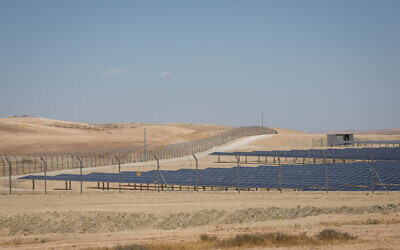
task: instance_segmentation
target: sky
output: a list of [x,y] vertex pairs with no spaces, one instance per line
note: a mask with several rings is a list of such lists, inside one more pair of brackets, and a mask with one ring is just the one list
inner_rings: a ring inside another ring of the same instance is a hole
[[0,0],[0,117],[25,115],[72,121],[96,123],[129,122],[164,123],[204,123],[235,126],[260,125],[263,112],[265,126],[297,129],[305,131],[400,128],[400,1],[339,0],[335,1],[222,1],[14,1]]

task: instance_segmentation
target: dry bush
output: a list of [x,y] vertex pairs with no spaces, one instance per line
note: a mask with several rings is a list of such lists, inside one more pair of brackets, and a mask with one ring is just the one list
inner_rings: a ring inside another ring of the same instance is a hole
[[131,245],[121,246],[119,245],[112,249],[117,250],[147,250],[149,249],[145,247],[140,245],[135,244]]
[[203,234],[200,236],[200,240],[203,241],[216,241],[218,240],[217,236],[208,236],[207,234]]
[[334,229],[324,229],[324,230],[320,232],[315,235],[316,238],[324,241],[335,240],[349,240],[356,239],[356,237],[349,234],[350,233],[344,232],[345,233],[336,230]]
[[130,244],[132,245],[118,245],[114,247],[110,247],[94,248],[87,248],[87,250],[148,250],[150,249],[144,246],[135,244]]
[[221,248],[254,247],[259,246],[273,246],[277,247],[286,246],[299,246],[322,245],[332,243],[332,241],[346,241],[355,239],[355,237],[345,232],[345,233],[332,229],[324,229],[324,230],[316,234],[312,237],[307,236],[306,234],[292,235],[278,232],[262,234],[258,233],[250,234],[240,234],[233,237],[219,240],[216,236],[210,236],[206,234],[202,234],[199,241],[172,243],[152,243],[143,245],[133,245],[119,246],[112,248],[104,248],[101,250],[182,250],[210,249]]
[[272,245],[277,246],[300,245],[311,244],[315,244],[316,240],[307,236],[303,234],[299,235],[290,235],[283,233],[269,233],[265,234],[248,234],[236,235],[235,237],[222,240],[218,242],[218,246],[223,247],[233,247],[256,246],[265,246]]

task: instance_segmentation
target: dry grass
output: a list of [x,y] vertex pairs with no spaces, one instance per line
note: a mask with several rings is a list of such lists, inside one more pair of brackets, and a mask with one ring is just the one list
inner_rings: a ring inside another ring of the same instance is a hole
[[222,239],[218,239],[218,237],[205,234],[200,235],[200,240],[196,241],[173,243],[153,243],[141,245],[133,244],[135,245],[118,246],[111,248],[102,248],[102,250],[143,250],[147,249],[152,250],[171,250],[176,249],[180,250],[199,249],[229,248],[256,247],[280,247],[301,246],[324,245],[335,243],[346,242],[358,238],[347,233],[338,231],[334,229],[325,229],[311,237],[304,234],[294,235],[278,232],[261,234],[257,233],[253,234],[239,234],[233,237]]
[[48,238],[37,238],[39,237],[31,238],[26,238],[16,237],[10,240],[2,241],[0,242],[0,246],[18,246],[27,244],[31,244],[40,243],[42,244],[50,241],[49,240]]

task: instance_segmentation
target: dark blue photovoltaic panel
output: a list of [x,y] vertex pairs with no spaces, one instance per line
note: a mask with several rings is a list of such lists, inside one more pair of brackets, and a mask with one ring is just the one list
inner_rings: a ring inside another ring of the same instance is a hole
[[[281,177],[281,188],[286,189],[311,190],[325,190],[326,182],[326,175],[325,168],[327,168],[328,182],[328,190],[355,191],[370,190],[373,176],[375,184],[375,190],[392,190],[400,191],[400,161],[387,162],[374,162],[374,175],[372,175],[371,166],[372,163],[342,163],[330,164],[326,166],[321,164],[297,165],[268,166],[248,167],[240,167],[240,187],[245,188],[279,188],[279,174]],[[139,184],[156,183],[175,185],[183,185],[194,186],[196,178],[196,169],[181,169],[176,171],[168,170],[160,170],[160,180],[159,182],[157,170],[142,172],[140,176],[136,176],[136,172],[127,171],[121,172],[120,177],[122,183],[135,183]],[[203,169],[198,171],[199,185],[202,186],[236,187],[238,182],[238,167],[231,168],[211,168]],[[88,182],[102,182],[119,183],[119,178],[118,174],[110,173],[92,173],[87,175],[82,175],[82,180]],[[80,181],[80,174],[63,174],[55,176],[46,176],[47,180],[70,181]],[[43,180],[45,176],[29,175],[18,179],[28,179]]]
[[369,141],[354,141],[354,143],[359,144],[390,144],[388,145],[393,144],[400,144],[400,140],[371,140]]
[[263,151],[241,152],[214,152],[209,155],[226,155],[251,156],[285,157],[296,158],[324,158],[325,156],[329,159],[344,159],[367,160],[371,160],[371,156],[375,160],[393,160],[400,161],[400,147],[384,147],[380,148],[357,148],[335,149],[328,149],[296,150],[283,150]]

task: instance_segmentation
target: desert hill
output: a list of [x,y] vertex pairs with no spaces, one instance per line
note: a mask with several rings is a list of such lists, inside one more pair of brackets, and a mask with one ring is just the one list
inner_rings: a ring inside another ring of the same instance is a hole
[[144,138],[144,128],[146,128],[147,140],[147,145],[160,145],[190,141],[215,135],[230,129],[230,127],[204,124],[156,124],[132,123],[94,124],[54,120],[45,118],[29,117],[0,118],[0,154],[26,154],[46,152],[58,152],[86,150],[95,150],[142,146]]

